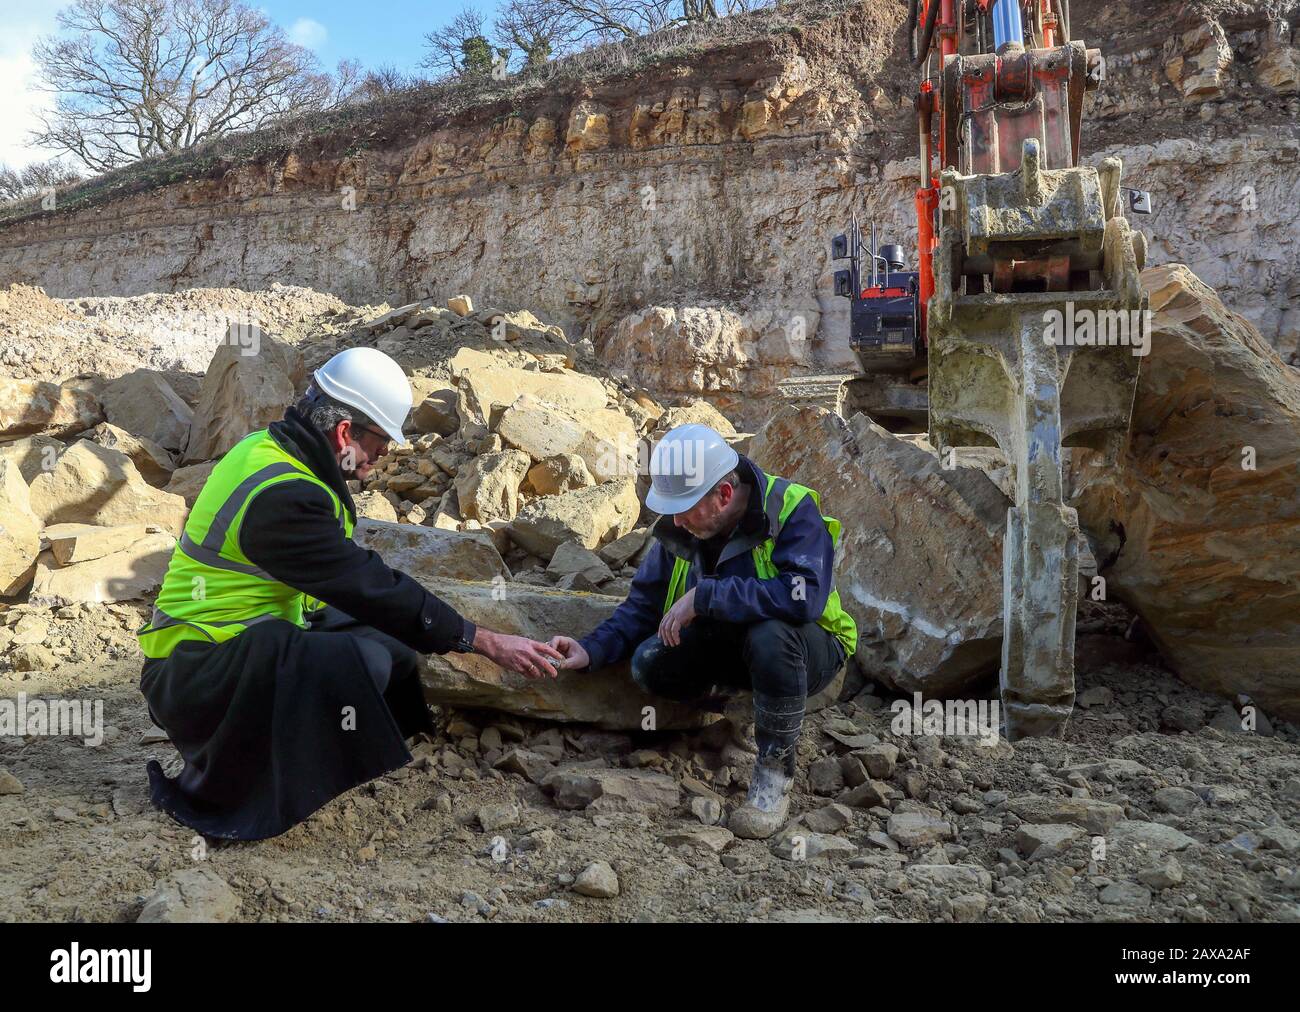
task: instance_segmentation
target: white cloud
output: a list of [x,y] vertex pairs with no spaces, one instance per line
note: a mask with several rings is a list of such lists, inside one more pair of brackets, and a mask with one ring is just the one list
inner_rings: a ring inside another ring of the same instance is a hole
[[315,49],[323,45],[329,33],[325,26],[311,18],[298,18],[289,29],[289,37],[294,43],[308,48]]
[[0,156],[0,162],[15,168],[54,157],[58,152],[29,146],[29,132],[40,127],[37,113],[51,106],[51,96],[30,89],[36,80],[36,69],[29,53],[38,36],[56,30],[55,13],[67,0],[30,0],[21,14],[5,13],[5,31],[0,34]]

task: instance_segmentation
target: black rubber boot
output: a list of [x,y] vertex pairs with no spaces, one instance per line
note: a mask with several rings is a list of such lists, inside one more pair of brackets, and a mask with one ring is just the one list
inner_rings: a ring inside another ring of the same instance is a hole
[[746,802],[731,815],[728,826],[736,836],[749,839],[765,839],[776,833],[785,822],[789,807],[789,795],[796,770],[796,748],[804,713],[805,697],[772,697],[755,692],[754,697],[755,735],[758,748],[758,758],[754,766]]

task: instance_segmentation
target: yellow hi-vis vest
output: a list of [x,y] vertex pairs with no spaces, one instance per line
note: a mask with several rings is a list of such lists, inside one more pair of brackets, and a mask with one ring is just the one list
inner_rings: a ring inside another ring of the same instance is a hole
[[[849,657],[855,653],[857,639],[856,623],[841,606],[838,591],[833,589],[817,624],[831,633],[840,641]],[[811,496],[820,511],[820,496],[815,490],[769,474],[764,494],[764,510],[769,513],[774,489],[780,482],[782,499],[777,521],[777,532],[804,497]],[[665,614],[685,592],[690,562],[679,557],[675,560],[663,609]],[[771,560],[775,540],[769,538],[751,551],[758,579],[776,578],[780,573]],[[841,530],[840,522],[832,517],[823,515],[822,519],[832,539],[833,546],[838,546]]]
[[287,453],[264,428],[245,437],[214,467],[189,515],[182,536],[174,550],[150,623],[137,633],[143,654],[150,658],[168,657],[179,642],[192,641],[219,643],[233,638],[255,623],[279,618],[305,628],[304,611],[320,606],[299,591],[276,580],[253,564],[240,549],[239,535],[247,508],[255,496],[271,485],[294,480],[307,480],[324,489],[333,501],[335,513],[348,539],[352,537],[354,523],[337,495],[301,461]]

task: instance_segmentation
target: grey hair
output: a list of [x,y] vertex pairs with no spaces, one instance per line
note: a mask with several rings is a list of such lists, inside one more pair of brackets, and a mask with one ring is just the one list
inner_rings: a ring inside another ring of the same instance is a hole
[[335,430],[339,423],[346,420],[352,422],[354,427],[359,425],[371,428],[377,428],[374,422],[362,412],[327,395],[313,383],[295,406],[299,412],[306,416],[311,425],[327,436]]
[[734,469],[717,482],[709,492],[717,491],[721,484],[728,483],[732,485],[733,489],[739,488],[741,480],[738,471]]

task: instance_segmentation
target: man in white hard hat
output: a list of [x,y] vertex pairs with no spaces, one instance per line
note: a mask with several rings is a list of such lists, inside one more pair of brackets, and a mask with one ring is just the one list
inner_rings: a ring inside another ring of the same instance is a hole
[[384,353],[365,347],[342,351],[318,370],[305,396],[277,422],[244,438],[216,464],[197,499],[173,555],[149,625],[137,634],[146,657],[140,684],[151,712],[186,762],[179,776],[169,780],[155,761],[148,766],[154,804],[207,836],[252,840],[280,834],[344,791],[410,762],[404,738],[432,729],[419,684],[419,653],[476,652],[532,677],[552,674],[560,655],[547,645],[477,627],[410,578],[351,541],[356,514],[346,481],[365,478],[391,442],[406,443],[401,430],[413,398],[402,368]]
[[752,690],[755,737],[758,753],[746,801],[727,823],[736,836],[766,839],[784,824],[806,698],[829,683],[856,647],[856,629],[833,586],[834,549],[839,533],[838,521],[822,515],[816,491],[765,472],[706,425],[690,424],[671,429],[653,451],[647,506],[663,515],[653,528],[655,544],[637,570],[627,599],[593,632],[579,641],[560,635],[550,641],[566,658],[562,667],[595,670],[631,657],[632,678],[649,693],[720,710],[725,690]]

